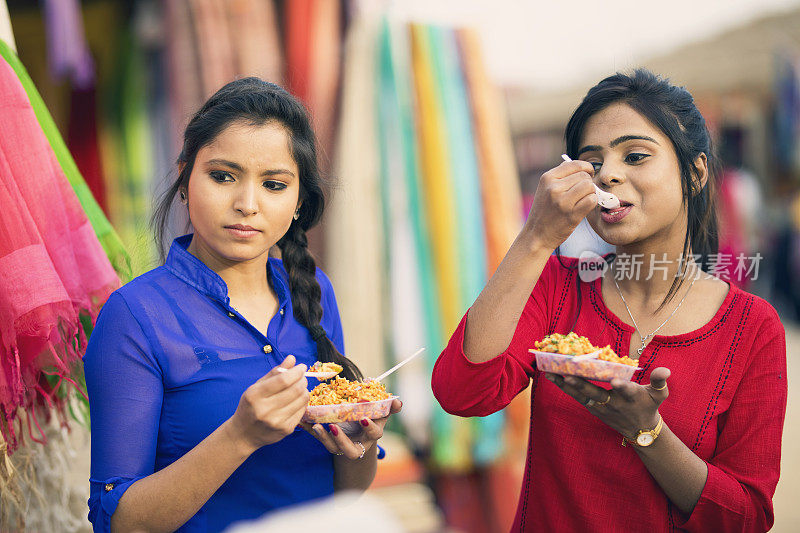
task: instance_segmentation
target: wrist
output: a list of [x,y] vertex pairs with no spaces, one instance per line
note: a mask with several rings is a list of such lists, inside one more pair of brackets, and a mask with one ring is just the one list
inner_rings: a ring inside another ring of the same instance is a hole
[[231,417],[220,426],[220,430],[225,439],[232,443],[234,448],[238,453],[241,456],[246,459],[260,447],[251,441],[244,432],[240,430],[233,417]]
[[637,450],[650,448],[655,444],[662,433],[665,425],[660,413],[656,412],[654,420],[650,423],[646,424],[638,430],[634,431],[632,435],[627,435],[623,434],[622,444],[625,446],[631,445]]
[[518,240],[519,244],[523,246],[527,253],[534,256],[539,255],[544,255],[548,256],[552,254],[557,246],[553,246],[547,243],[536,230],[535,228],[526,228],[520,235]]

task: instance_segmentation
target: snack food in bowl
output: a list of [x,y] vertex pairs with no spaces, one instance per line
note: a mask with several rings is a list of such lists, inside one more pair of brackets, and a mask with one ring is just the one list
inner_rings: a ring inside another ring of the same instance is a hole
[[322,373],[333,372],[337,374],[343,370],[342,366],[336,363],[330,362],[324,362],[316,361],[307,371],[317,373]]
[[359,421],[363,419],[376,419],[388,416],[392,402],[397,397],[387,392],[383,384],[374,380],[358,381],[350,381],[344,377],[337,377],[331,381],[320,384],[310,392],[309,404],[301,421],[313,424],[318,423],[337,423],[347,434],[351,434],[359,430]]
[[[614,377],[629,380],[635,371],[639,369],[636,361],[626,356],[620,357],[608,346],[602,348],[594,346],[586,337],[578,336],[574,331],[566,335],[556,333],[545,337],[542,341],[535,342],[535,348],[528,351],[535,354],[538,370],[563,375],[573,375],[595,381],[611,381]],[[591,354],[591,358],[579,357]]]

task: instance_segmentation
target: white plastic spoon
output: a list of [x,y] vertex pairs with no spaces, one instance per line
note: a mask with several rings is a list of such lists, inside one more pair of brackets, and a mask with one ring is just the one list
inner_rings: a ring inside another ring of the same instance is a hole
[[[602,190],[595,184],[593,184],[595,188],[598,199],[598,204],[603,207],[607,209],[614,209],[620,207],[620,203],[617,197],[613,194]],[[573,161],[567,154],[562,154],[562,159],[567,162]]]
[[389,375],[416,357],[426,349],[423,347],[413,354],[385,372],[376,378],[373,379],[373,381],[381,381]]
[[[304,373],[304,377],[310,377],[315,378],[319,380],[326,380],[332,378],[338,374],[338,372],[332,371],[308,371]],[[278,367],[277,372],[285,373],[288,369],[284,367]]]

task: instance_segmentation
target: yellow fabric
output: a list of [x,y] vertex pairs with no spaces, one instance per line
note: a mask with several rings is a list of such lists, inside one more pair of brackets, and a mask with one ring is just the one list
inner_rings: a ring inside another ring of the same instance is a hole
[[435,90],[427,30],[423,26],[411,24],[412,61],[417,98],[419,151],[421,160],[424,203],[431,237],[436,278],[444,330],[448,332],[454,331],[460,319],[461,308],[459,295],[456,238],[456,210],[454,202],[450,165],[447,156],[447,144],[443,111]]

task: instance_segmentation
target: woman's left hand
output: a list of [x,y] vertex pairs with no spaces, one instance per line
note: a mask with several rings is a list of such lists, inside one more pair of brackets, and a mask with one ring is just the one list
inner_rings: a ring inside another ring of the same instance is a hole
[[658,409],[669,394],[666,382],[670,375],[669,368],[659,367],[652,371],[649,385],[643,385],[614,377],[610,384],[613,389],[609,390],[597,386],[584,379],[574,376],[561,376],[556,374],[546,373],[546,377],[562,390],[584,406],[594,415],[627,438],[632,439],[641,429],[652,429],[658,422]]
[[[361,459],[366,452],[370,450],[383,435],[383,430],[389,416],[374,420],[366,419],[360,420],[361,430],[358,434],[348,437],[341,428],[335,424],[331,423],[327,432],[323,424],[314,424],[302,423],[303,428],[323,444],[328,451],[334,454],[343,456],[349,459]],[[402,407],[402,402],[398,399],[394,399],[391,406],[390,415],[399,412]]]

